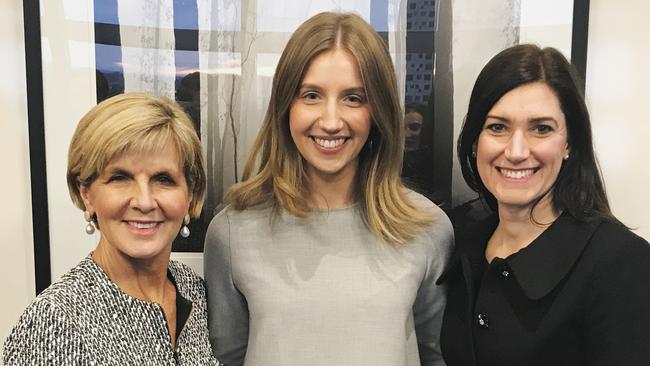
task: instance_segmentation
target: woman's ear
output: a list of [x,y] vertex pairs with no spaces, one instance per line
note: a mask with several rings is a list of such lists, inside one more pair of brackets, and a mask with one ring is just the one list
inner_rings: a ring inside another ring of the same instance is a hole
[[187,214],[191,214],[190,213],[189,211],[192,206],[193,194],[194,193],[190,192],[188,197],[187,210]]
[[569,144],[568,146],[568,142],[566,146],[565,145],[565,150],[564,157],[563,155],[564,160],[568,160],[570,156],[570,149],[571,151]]
[[90,196],[91,196],[90,191],[90,186],[82,182],[78,181],[78,187],[81,198],[84,204],[84,208],[91,216],[94,215],[94,210]]

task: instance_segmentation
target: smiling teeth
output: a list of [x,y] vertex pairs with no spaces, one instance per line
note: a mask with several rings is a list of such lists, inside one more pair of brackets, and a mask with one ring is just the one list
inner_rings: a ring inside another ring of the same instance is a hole
[[157,223],[153,222],[154,223],[145,223],[133,222],[129,222],[129,225],[133,226],[139,229],[146,229],[155,227]]
[[338,147],[344,143],[345,142],[345,138],[338,139],[332,140],[326,139],[314,138],[315,142],[319,145],[325,148],[329,149]]
[[516,179],[520,179],[525,178],[530,176],[534,173],[534,169],[518,170],[510,170],[501,168],[500,170],[502,175],[503,175],[508,178]]

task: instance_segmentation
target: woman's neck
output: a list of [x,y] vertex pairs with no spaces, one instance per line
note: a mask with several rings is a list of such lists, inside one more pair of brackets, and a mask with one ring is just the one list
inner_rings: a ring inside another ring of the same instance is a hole
[[337,174],[331,175],[312,173],[309,176],[309,189],[310,193],[309,202],[312,207],[318,209],[329,209],[346,207],[353,203],[355,199],[355,192],[354,187],[356,178],[355,174]]
[[116,250],[108,244],[100,242],[92,254],[92,258],[95,262],[119,288],[127,294],[141,300],[163,304],[169,293],[174,287],[167,275],[167,271],[170,252],[161,255],[153,259],[137,259],[131,258]]

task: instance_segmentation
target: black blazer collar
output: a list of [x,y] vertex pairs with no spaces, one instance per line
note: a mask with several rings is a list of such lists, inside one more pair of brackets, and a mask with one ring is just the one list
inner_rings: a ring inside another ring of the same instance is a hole
[[589,242],[600,221],[596,222],[581,222],[567,214],[563,214],[529,245],[518,252],[511,255],[506,260],[525,295],[529,298],[535,300],[540,299],[552,291],[569,272],[581,255],[584,249]]
[[[601,221],[589,222],[581,222],[567,214],[561,214],[542,234],[526,247],[506,258],[505,262],[513,273],[524,293],[529,299],[536,300],[540,299],[552,291],[569,272],[582,253]],[[457,239],[456,249],[447,267],[436,283],[440,284],[445,282],[450,276],[463,273],[466,279],[472,278],[476,272],[482,270],[484,261],[484,255],[487,242],[498,224],[498,216],[495,214],[475,225],[468,227],[466,231],[457,233]],[[466,262],[463,267],[460,262]],[[471,269],[471,273],[464,273]]]

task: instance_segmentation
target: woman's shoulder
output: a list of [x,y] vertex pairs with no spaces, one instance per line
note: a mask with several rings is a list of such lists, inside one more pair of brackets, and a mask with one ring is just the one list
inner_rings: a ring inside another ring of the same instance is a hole
[[63,309],[64,304],[56,300],[55,294],[51,293],[44,296],[37,296],[24,311],[4,342],[3,361],[5,365],[43,365],[48,364],[65,365],[71,363],[70,355],[74,353],[75,361],[91,361],[84,344],[82,338],[70,314]]
[[432,217],[432,221],[423,228],[423,232],[414,241],[421,243],[429,257],[443,258],[447,258],[450,254],[453,248],[454,240],[454,234],[451,222],[443,210],[437,205],[424,196],[416,192],[408,190],[407,196],[415,206],[419,210],[429,213]]
[[99,286],[101,286],[101,273],[90,257],[87,257],[66,273],[57,281],[53,283],[36,297],[30,306],[40,304],[50,304],[65,312],[73,311],[81,303]]
[[405,188],[405,192],[406,196],[414,205],[420,209],[427,210],[440,210],[438,206],[429,199],[423,195],[417,192],[407,188]]
[[80,351],[83,347],[81,337],[74,320],[76,312],[83,310],[94,311],[84,306],[87,298],[94,298],[92,288],[96,285],[92,259],[86,258],[43,291],[28,305],[5,341],[3,357],[5,364],[9,365],[18,364],[40,364],[50,362],[54,364],[65,364],[63,358],[66,354],[64,347],[70,351]]
[[429,235],[438,236],[453,236],[453,228],[450,220],[446,213],[436,204],[423,195],[411,190],[407,190],[406,194],[408,198],[414,205],[417,209],[429,213],[433,218],[431,224],[424,229]]
[[216,227],[229,226],[233,224],[237,225],[242,223],[264,219],[268,219],[273,209],[273,205],[269,203],[265,203],[249,207],[243,210],[237,210],[230,205],[226,205],[211,219],[210,227]]
[[634,259],[634,262],[643,261],[648,267],[648,271],[650,271],[650,243],[620,223],[609,220],[602,220],[596,227],[591,238],[589,248],[599,256],[604,261],[615,261],[623,259]]

